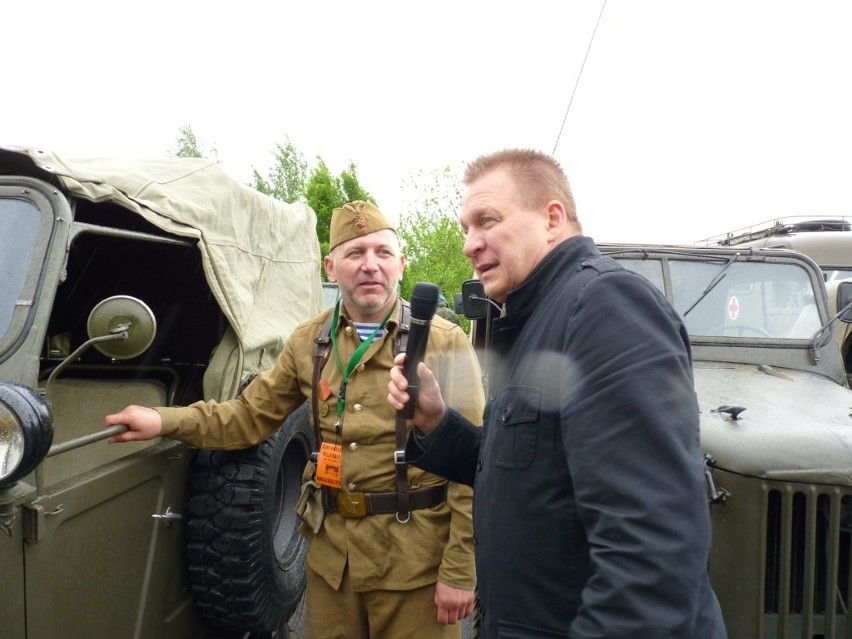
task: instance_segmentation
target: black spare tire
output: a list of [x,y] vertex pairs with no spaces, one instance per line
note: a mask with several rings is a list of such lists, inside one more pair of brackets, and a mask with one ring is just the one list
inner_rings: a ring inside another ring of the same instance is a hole
[[288,620],[297,609],[304,593],[307,543],[298,530],[300,521],[294,510],[300,494],[302,472],[309,458],[314,438],[305,404],[285,421],[284,425],[267,440],[252,448],[238,451],[198,451],[191,473],[187,523],[189,579],[196,603],[203,616],[216,626],[264,636],[282,636]]

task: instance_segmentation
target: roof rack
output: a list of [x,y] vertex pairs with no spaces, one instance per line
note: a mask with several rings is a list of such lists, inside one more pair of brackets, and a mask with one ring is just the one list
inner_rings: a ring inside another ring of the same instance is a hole
[[839,216],[831,218],[826,218],[818,216],[790,216],[762,222],[720,235],[714,236],[695,242],[696,245],[711,245],[732,246],[769,237],[794,234],[803,232],[852,231],[852,216]]

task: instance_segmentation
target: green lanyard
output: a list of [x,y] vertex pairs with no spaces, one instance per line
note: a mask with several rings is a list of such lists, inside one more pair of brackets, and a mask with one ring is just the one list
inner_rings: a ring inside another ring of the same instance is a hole
[[362,356],[372,343],[377,333],[382,330],[393,311],[393,307],[389,312],[380,325],[376,327],[370,335],[354,352],[349,361],[345,370],[341,364],[338,355],[338,350],[336,334],[338,326],[340,299],[338,299],[333,316],[331,330],[331,340],[336,363],[343,376],[339,392],[337,407],[337,422],[336,426],[339,430],[340,424],[340,419],[343,413],[345,406],[346,389],[349,377],[358,364]]

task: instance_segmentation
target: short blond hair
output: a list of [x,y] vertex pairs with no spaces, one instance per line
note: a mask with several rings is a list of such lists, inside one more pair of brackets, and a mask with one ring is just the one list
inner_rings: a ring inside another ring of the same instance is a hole
[[559,162],[551,156],[542,152],[530,149],[505,149],[481,156],[468,164],[464,172],[463,183],[468,186],[486,174],[498,168],[506,168],[514,180],[517,190],[520,205],[531,208],[535,208],[546,205],[550,200],[556,200],[562,203],[569,221],[581,232],[581,225],[577,216],[575,203],[567,177]]

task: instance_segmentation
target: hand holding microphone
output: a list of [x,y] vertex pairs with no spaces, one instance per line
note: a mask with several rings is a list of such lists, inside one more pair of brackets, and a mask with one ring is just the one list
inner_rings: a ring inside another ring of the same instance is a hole
[[409,400],[399,411],[400,416],[410,419],[414,416],[415,407],[419,398],[420,380],[417,370],[418,364],[423,361],[428,340],[430,326],[437,307],[439,291],[434,284],[423,282],[418,282],[413,289],[410,302],[411,320],[403,370],[403,374],[408,382],[408,390]]

